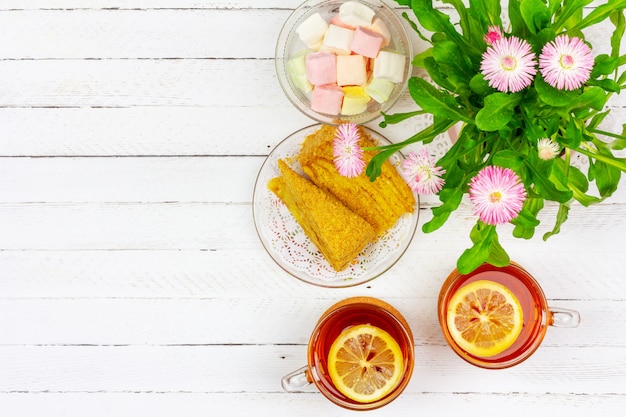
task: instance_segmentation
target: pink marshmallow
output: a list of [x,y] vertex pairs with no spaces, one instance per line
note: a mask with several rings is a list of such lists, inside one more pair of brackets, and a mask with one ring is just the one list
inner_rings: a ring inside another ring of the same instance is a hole
[[341,55],[337,57],[337,85],[341,86],[360,85],[366,84],[367,78],[366,63],[367,59],[360,55]]
[[317,112],[333,115],[339,114],[341,110],[344,94],[343,89],[335,85],[322,85],[314,87],[311,97],[311,109]]
[[328,52],[315,52],[307,54],[305,61],[307,78],[312,85],[317,86],[317,85],[332,84],[336,83],[337,72],[336,55]]
[[372,30],[361,27],[358,27],[355,32],[352,40],[350,48],[352,52],[371,58],[375,58],[378,54],[384,42],[384,37],[379,33]]

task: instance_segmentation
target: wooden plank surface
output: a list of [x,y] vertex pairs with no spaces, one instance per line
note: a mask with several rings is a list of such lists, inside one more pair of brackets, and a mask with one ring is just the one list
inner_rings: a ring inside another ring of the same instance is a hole
[[[550,328],[542,346],[530,360],[508,371],[490,372],[466,365],[447,347],[439,329],[435,309],[439,289],[459,254],[470,245],[468,233],[476,218],[465,202],[442,229],[430,235],[418,231],[404,257],[384,275],[362,286],[334,290],[311,286],[292,278],[275,264],[260,244],[252,216],[252,196],[257,173],[267,154],[287,135],[313,123],[290,105],[276,80],[273,60],[275,41],[282,24],[300,0],[29,0],[2,0],[0,8],[0,313],[0,414],[10,416],[198,416],[215,415],[308,416],[352,414],[329,403],[312,387],[299,394],[283,393],[279,378],[304,364],[308,336],[317,318],[330,304],[349,296],[368,295],[388,300],[405,315],[413,330],[417,357],[412,382],[400,398],[372,416],[483,414],[485,409],[505,409],[508,415],[619,415],[626,405],[626,284],[622,237],[626,232],[626,193],[623,189],[603,204],[587,209],[574,205],[561,233],[544,243],[540,235],[551,229],[556,207],[546,207],[537,235],[530,242],[512,238],[508,228],[501,228],[501,241],[512,257],[539,279],[551,305],[579,310],[583,321],[578,329]],[[426,116],[381,129],[377,120],[367,124],[398,142],[429,123]],[[624,96],[611,98],[612,115],[606,122],[612,129],[622,124],[626,103]],[[592,45],[605,52],[606,26],[587,33]],[[429,220],[437,199],[422,199],[420,225]],[[417,108],[406,92],[393,110],[408,111]],[[418,50],[421,41],[410,35]]]

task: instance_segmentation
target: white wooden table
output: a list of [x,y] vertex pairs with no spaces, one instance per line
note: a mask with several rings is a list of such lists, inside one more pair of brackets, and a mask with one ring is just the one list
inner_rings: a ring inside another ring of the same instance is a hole
[[[250,204],[256,175],[267,153],[285,136],[313,122],[289,105],[274,74],[274,45],[281,25],[300,0],[1,0],[0,9],[0,416],[227,416],[232,415],[287,416],[349,415],[312,389],[301,394],[282,392],[280,377],[305,364],[306,343],[315,321],[326,307],[350,295],[371,295],[393,303],[407,318],[414,332],[417,359],[411,383],[399,399],[370,415],[382,416],[481,414],[504,406],[508,415],[620,415],[626,406],[626,259],[622,237],[626,235],[626,199],[620,196],[590,210],[574,206],[561,234],[544,242],[539,237],[552,226],[553,207],[546,210],[546,221],[533,241],[518,241],[503,229],[500,239],[511,255],[539,279],[552,304],[581,311],[582,323],[578,329],[550,329],[542,346],[529,361],[506,371],[486,371],[471,366],[457,358],[441,336],[434,308],[440,285],[469,243],[468,233],[475,220],[467,206],[458,211],[442,230],[425,236],[419,229],[405,256],[387,273],[368,284],[346,289],[324,289],[302,283],[283,272],[265,252],[254,229]],[[368,125],[397,142],[412,132],[411,122],[380,130],[377,120]],[[624,98],[612,103],[618,121],[625,117]],[[430,219],[429,201],[422,201],[420,224]],[[400,111],[416,107],[406,94],[396,108]]]

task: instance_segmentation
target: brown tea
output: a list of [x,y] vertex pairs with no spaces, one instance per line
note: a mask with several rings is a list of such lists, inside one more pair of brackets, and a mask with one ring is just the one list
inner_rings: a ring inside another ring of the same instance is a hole
[[[546,333],[547,327],[552,324],[553,314],[549,308],[544,294],[541,288],[534,278],[519,265],[513,263],[506,267],[496,267],[486,264],[482,265],[469,275],[461,275],[455,270],[444,283],[439,296],[438,309],[439,320],[446,341],[461,358],[475,365],[487,368],[505,368],[519,363],[528,358],[540,345]],[[468,284],[480,280],[486,280],[496,282],[507,288],[518,300],[522,309],[523,323],[521,331],[512,345],[500,353],[487,357],[476,356],[468,352],[456,343],[449,330],[447,324],[448,307],[451,299],[457,291]],[[577,312],[570,312],[576,316]]]
[[[334,305],[323,314],[311,336],[308,352],[308,358],[310,373],[309,377],[327,397],[340,406],[353,409],[370,409],[377,408],[391,401],[398,396],[408,383],[411,376],[414,362],[414,346],[413,337],[407,322],[397,310],[383,301],[369,297],[355,297],[340,302]],[[328,371],[328,354],[333,342],[345,331],[361,324],[369,324],[387,332],[397,343],[402,353],[404,368],[402,376],[396,386],[388,395],[372,403],[360,403],[349,398],[336,387],[331,378]]]

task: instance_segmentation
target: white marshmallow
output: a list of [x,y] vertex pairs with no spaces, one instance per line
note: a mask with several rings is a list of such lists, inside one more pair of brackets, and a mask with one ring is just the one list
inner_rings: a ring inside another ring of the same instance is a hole
[[339,11],[339,16],[342,22],[353,27],[363,26],[365,27],[370,26],[375,15],[375,12],[367,6],[361,3],[353,1],[347,1],[340,6]]
[[315,13],[306,19],[297,27],[296,31],[303,42],[310,48],[314,50],[318,49],[328,28],[328,24],[320,14],[321,13]]
[[405,55],[400,53],[382,50],[374,61],[374,69],[373,74],[374,78],[386,79],[396,83],[402,82],[404,77],[405,61]]
[[339,55],[349,55],[351,52],[350,48],[354,35],[355,31],[350,29],[331,24],[325,34],[322,46],[320,50],[328,52],[333,52]]

